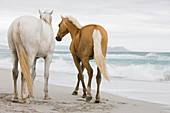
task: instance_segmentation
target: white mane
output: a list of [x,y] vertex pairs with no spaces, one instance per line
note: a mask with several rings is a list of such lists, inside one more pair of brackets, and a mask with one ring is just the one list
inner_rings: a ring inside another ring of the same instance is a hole
[[74,18],[70,16],[65,17],[69,19],[68,20],[72,22],[77,28],[81,29],[82,27],[78,21]]

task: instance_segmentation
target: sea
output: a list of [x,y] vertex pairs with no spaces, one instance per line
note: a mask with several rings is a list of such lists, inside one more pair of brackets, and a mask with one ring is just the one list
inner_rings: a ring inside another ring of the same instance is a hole
[[[161,104],[170,105],[170,52],[109,52],[108,50],[106,57],[106,64],[110,81],[105,80],[102,76],[101,91],[120,96],[134,99],[147,101]],[[77,74],[78,72],[76,68],[71,54],[69,50],[55,50],[54,53],[52,62],[50,68],[50,72],[49,83],[51,84],[64,86],[73,87],[73,91],[77,81]],[[0,49],[0,68],[12,69],[12,56],[9,49]],[[44,76],[43,78],[44,70],[44,58],[39,58],[36,67],[37,71],[37,75],[36,80],[44,82]],[[97,72],[97,67],[95,61],[91,59],[90,64],[93,69],[92,90],[96,90],[97,85],[95,80]],[[88,80],[88,75],[86,69],[84,72],[85,80],[86,85]],[[79,88],[82,88],[81,84]]]

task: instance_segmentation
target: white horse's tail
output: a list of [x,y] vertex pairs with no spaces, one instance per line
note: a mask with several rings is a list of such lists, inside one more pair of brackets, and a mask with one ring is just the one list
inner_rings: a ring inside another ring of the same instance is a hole
[[105,79],[109,81],[108,75],[107,74],[107,70],[105,62],[104,63],[105,58],[102,51],[101,42],[102,38],[101,34],[99,30],[94,29],[93,34],[94,49],[94,58],[98,67],[100,71],[103,75]]
[[31,79],[30,68],[28,59],[28,55],[26,50],[21,40],[19,26],[20,26],[19,22],[18,24],[14,24],[12,33],[13,37],[13,39],[14,45],[17,51],[17,53],[19,60],[22,72],[23,72],[23,75],[26,81],[28,90],[30,96],[28,97],[32,97],[33,91],[32,83]]

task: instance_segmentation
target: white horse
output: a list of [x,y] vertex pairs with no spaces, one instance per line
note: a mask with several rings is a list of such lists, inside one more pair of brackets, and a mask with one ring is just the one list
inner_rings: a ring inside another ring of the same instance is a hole
[[29,95],[29,97],[33,96],[33,80],[35,79],[36,75],[36,70],[35,72],[36,66],[36,60],[41,57],[45,58],[44,79],[45,79],[44,86],[45,99],[51,99],[48,94],[48,87],[49,69],[52,59],[55,43],[53,31],[51,23],[52,21],[52,15],[53,11],[49,12],[43,12],[43,13],[39,10],[40,15],[40,19],[37,18],[32,16],[23,16],[16,19],[11,25],[8,31],[8,42],[10,50],[11,50],[13,62],[13,69],[12,69],[14,84],[14,96],[12,100],[12,101],[17,102],[18,102],[17,84],[18,72],[18,60],[19,60],[22,72],[21,75],[21,82],[22,80],[21,89],[21,97],[24,103],[28,103],[29,102],[26,98],[26,82],[27,84]]

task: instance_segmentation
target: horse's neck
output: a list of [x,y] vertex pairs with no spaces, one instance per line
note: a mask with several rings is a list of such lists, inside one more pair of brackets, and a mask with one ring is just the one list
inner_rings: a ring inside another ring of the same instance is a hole
[[41,39],[44,39],[40,41],[44,41],[51,42],[51,41],[53,38],[54,33],[53,35],[53,29],[52,28],[49,24],[44,22],[45,21],[41,21],[42,25],[41,29],[42,29],[41,35]]
[[45,27],[49,26],[51,29],[52,30],[53,30],[51,24],[45,19],[40,19],[43,24],[43,27]]
[[69,46],[72,46],[71,49],[73,46],[74,50],[77,50],[79,44],[80,34],[80,29],[77,28],[72,22],[68,22],[67,25],[68,31],[70,32],[72,39],[71,45]]
[[69,22],[67,24],[68,31],[70,32],[72,39],[73,40],[77,38],[77,35],[79,35],[79,30],[73,23]]

